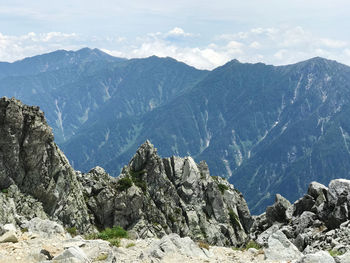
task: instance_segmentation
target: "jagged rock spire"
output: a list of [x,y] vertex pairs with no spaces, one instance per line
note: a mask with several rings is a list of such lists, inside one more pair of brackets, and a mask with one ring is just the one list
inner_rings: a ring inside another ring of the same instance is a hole
[[32,196],[36,199],[41,202],[45,211],[50,218],[58,220],[62,222],[66,225],[74,225],[81,231],[87,230],[90,226],[88,211],[82,195],[81,187],[75,176],[75,172],[64,155],[53,141],[53,137],[52,130],[45,121],[44,114],[38,107],[33,107],[22,104],[19,100],[13,99],[9,99],[5,97],[0,99],[0,188],[5,189],[12,185],[16,185],[20,192]]

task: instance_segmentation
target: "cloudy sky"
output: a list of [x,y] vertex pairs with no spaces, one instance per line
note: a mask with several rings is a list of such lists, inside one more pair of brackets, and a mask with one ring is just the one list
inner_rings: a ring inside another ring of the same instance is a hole
[[98,48],[115,56],[126,57],[169,56],[199,68],[212,69],[234,58],[244,62],[261,62],[277,65],[293,63],[316,56],[332,59],[350,65],[350,0],[218,0],[214,1],[200,0],[177,0],[173,1],[155,0],[132,0],[128,1],[110,0],[64,0],[58,1],[36,0],[0,0],[0,61],[13,61],[27,57],[60,49],[75,50],[83,47]]

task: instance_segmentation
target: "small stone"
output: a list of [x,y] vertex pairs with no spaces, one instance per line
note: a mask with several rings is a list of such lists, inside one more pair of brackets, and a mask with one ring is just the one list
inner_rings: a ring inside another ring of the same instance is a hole
[[17,229],[16,228],[14,225],[15,224],[6,224],[3,226],[3,230],[4,228],[5,232],[12,231],[16,232]]
[[71,247],[66,250],[59,255],[54,258],[53,257],[53,261],[58,260],[56,261],[71,259],[71,258],[76,259],[84,263],[90,263],[90,261],[86,255],[83,250],[78,247],[74,246],[75,247]]
[[16,232],[11,230],[12,231],[9,231],[4,234],[0,237],[0,243],[4,243],[9,242],[16,243],[18,242],[18,238],[16,234]]
[[255,255],[255,256],[259,254],[259,250],[258,250],[254,248],[249,248],[248,251],[250,254]]

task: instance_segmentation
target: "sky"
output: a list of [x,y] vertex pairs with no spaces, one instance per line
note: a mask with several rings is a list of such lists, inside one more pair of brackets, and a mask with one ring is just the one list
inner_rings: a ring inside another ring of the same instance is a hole
[[85,47],[98,48],[112,55],[125,58],[144,57],[155,55],[162,57],[169,56],[200,69],[213,69],[233,59],[253,63],[262,62],[267,64],[282,65],[294,63],[317,56],[326,58],[350,65],[350,0],[218,0],[214,1],[200,0],[178,0],[174,1],[154,0],[131,0],[127,1],[111,0],[62,0],[58,1],[36,0],[0,0],[0,61],[12,62],[27,57],[54,51],[58,49],[75,50]]

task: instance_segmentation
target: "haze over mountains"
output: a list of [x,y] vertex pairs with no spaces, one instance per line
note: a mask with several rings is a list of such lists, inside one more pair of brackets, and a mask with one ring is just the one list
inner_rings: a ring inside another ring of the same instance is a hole
[[213,175],[227,177],[244,195],[253,213],[263,212],[267,204],[272,204],[275,193],[279,193],[292,201],[303,195],[309,182],[316,180],[324,184],[335,178],[350,178],[350,119],[350,67],[326,59],[316,58],[292,65],[275,67],[263,64],[245,64],[234,60],[210,72],[199,70],[170,58],[121,59],[112,57],[98,50],[84,49],[75,52],[58,51],[12,63],[0,63],[0,96],[17,97],[27,104],[40,106],[54,132],[56,140],[76,169],[87,171],[98,164],[114,175],[119,175],[120,169],[128,161],[140,144],[149,138],[162,156],[179,155],[191,155],[197,161],[206,160]]

